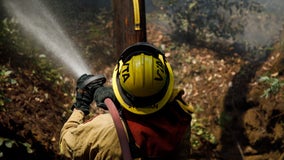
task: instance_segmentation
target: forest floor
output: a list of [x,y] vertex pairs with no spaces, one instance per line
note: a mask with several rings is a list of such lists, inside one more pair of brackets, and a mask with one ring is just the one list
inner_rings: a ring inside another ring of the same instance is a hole
[[[258,160],[284,160],[284,91],[283,86],[279,85],[284,79],[284,59],[283,46],[276,44],[275,49],[264,59],[256,61],[249,61],[239,54],[224,55],[205,48],[190,47],[185,44],[178,46],[165,34],[163,25],[149,23],[147,30],[148,41],[161,48],[165,47],[165,53],[174,71],[176,85],[185,90],[184,98],[186,102],[191,103],[195,108],[192,125],[192,159],[221,159],[230,160],[235,159]],[[1,57],[6,56],[1,61],[1,92],[6,100],[0,106],[0,155],[1,159],[65,159],[59,155],[58,143],[60,130],[71,113],[70,108],[74,97],[75,81],[71,75],[65,74],[61,83],[43,79],[40,74],[33,69],[33,59],[27,58],[20,55],[11,55],[0,52]],[[93,62],[96,73],[104,73],[109,80],[115,63],[111,55],[101,57],[101,62]],[[268,76],[271,83],[260,82],[260,77]],[[268,96],[263,97],[265,90]]]

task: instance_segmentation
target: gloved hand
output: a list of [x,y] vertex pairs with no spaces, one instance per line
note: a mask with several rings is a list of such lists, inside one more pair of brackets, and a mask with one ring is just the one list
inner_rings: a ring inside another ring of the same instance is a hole
[[97,88],[97,89],[94,94],[94,99],[98,107],[100,107],[107,110],[107,106],[105,105],[104,101],[106,98],[110,98],[117,106],[117,102],[112,88],[110,87],[101,87]]
[[85,115],[88,115],[89,113],[90,104],[92,103],[93,99],[94,92],[95,92],[97,88],[102,87],[106,80],[104,76],[103,75],[99,75],[93,76],[95,75],[90,75],[84,74],[77,80],[76,95],[76,101],[74,104],[73,103],[72,110],[75,108],[80,110],[83,111]]

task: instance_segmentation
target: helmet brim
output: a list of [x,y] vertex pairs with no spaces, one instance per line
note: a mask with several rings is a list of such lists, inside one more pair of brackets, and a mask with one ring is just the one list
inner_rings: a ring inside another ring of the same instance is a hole
[[150,105],[144,106],[139,105],[139,107],[131,105],[125,101],[129,101],[126,96],[123,96],[123,94],[119,88],[120,85],[118,80],[117,79],[118,74],[119,70],[119,65],[116,65],[116,66],[113,73],[112,82],[114,93],[117,99],[122,106],[122,107],[131,112],[135,114],[144,115],[151,114],[156,112],[163,108],[170,98],[173,90],[174,84],[174,78],[172,69],[169,63],[167,62],[165,62],[169,77],[168,81],[168,85],[164,94],[161,99]]

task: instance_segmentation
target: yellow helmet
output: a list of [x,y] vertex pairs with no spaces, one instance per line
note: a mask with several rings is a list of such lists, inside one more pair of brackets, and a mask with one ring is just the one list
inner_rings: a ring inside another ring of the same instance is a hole
[[173,90],[174,81],[173,74],[170,64],[166,60],[164,54],[159,50],[153,46],[149,44],[144,42],[140,42],[131,46],[124,50],[114,70],[112,79],[113,87],[114,92],[116,97],[122,106],[124,108],[133,113],[143,115],[150,114],[155,112],[161,109],[167,102],[169,100]]

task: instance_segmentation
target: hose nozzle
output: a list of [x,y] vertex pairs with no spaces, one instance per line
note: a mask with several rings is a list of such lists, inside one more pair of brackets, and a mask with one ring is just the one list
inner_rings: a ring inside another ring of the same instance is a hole
[[[95,84],[90,86],[92,86],[96,85],[101,86],[106,82],[106,79],[104,75],[90,75],[84,82],[77,86],[77,87],[82,89],[83,88],[87,87],[91,84]],[[82,74],[81,78],[83,76]]]

